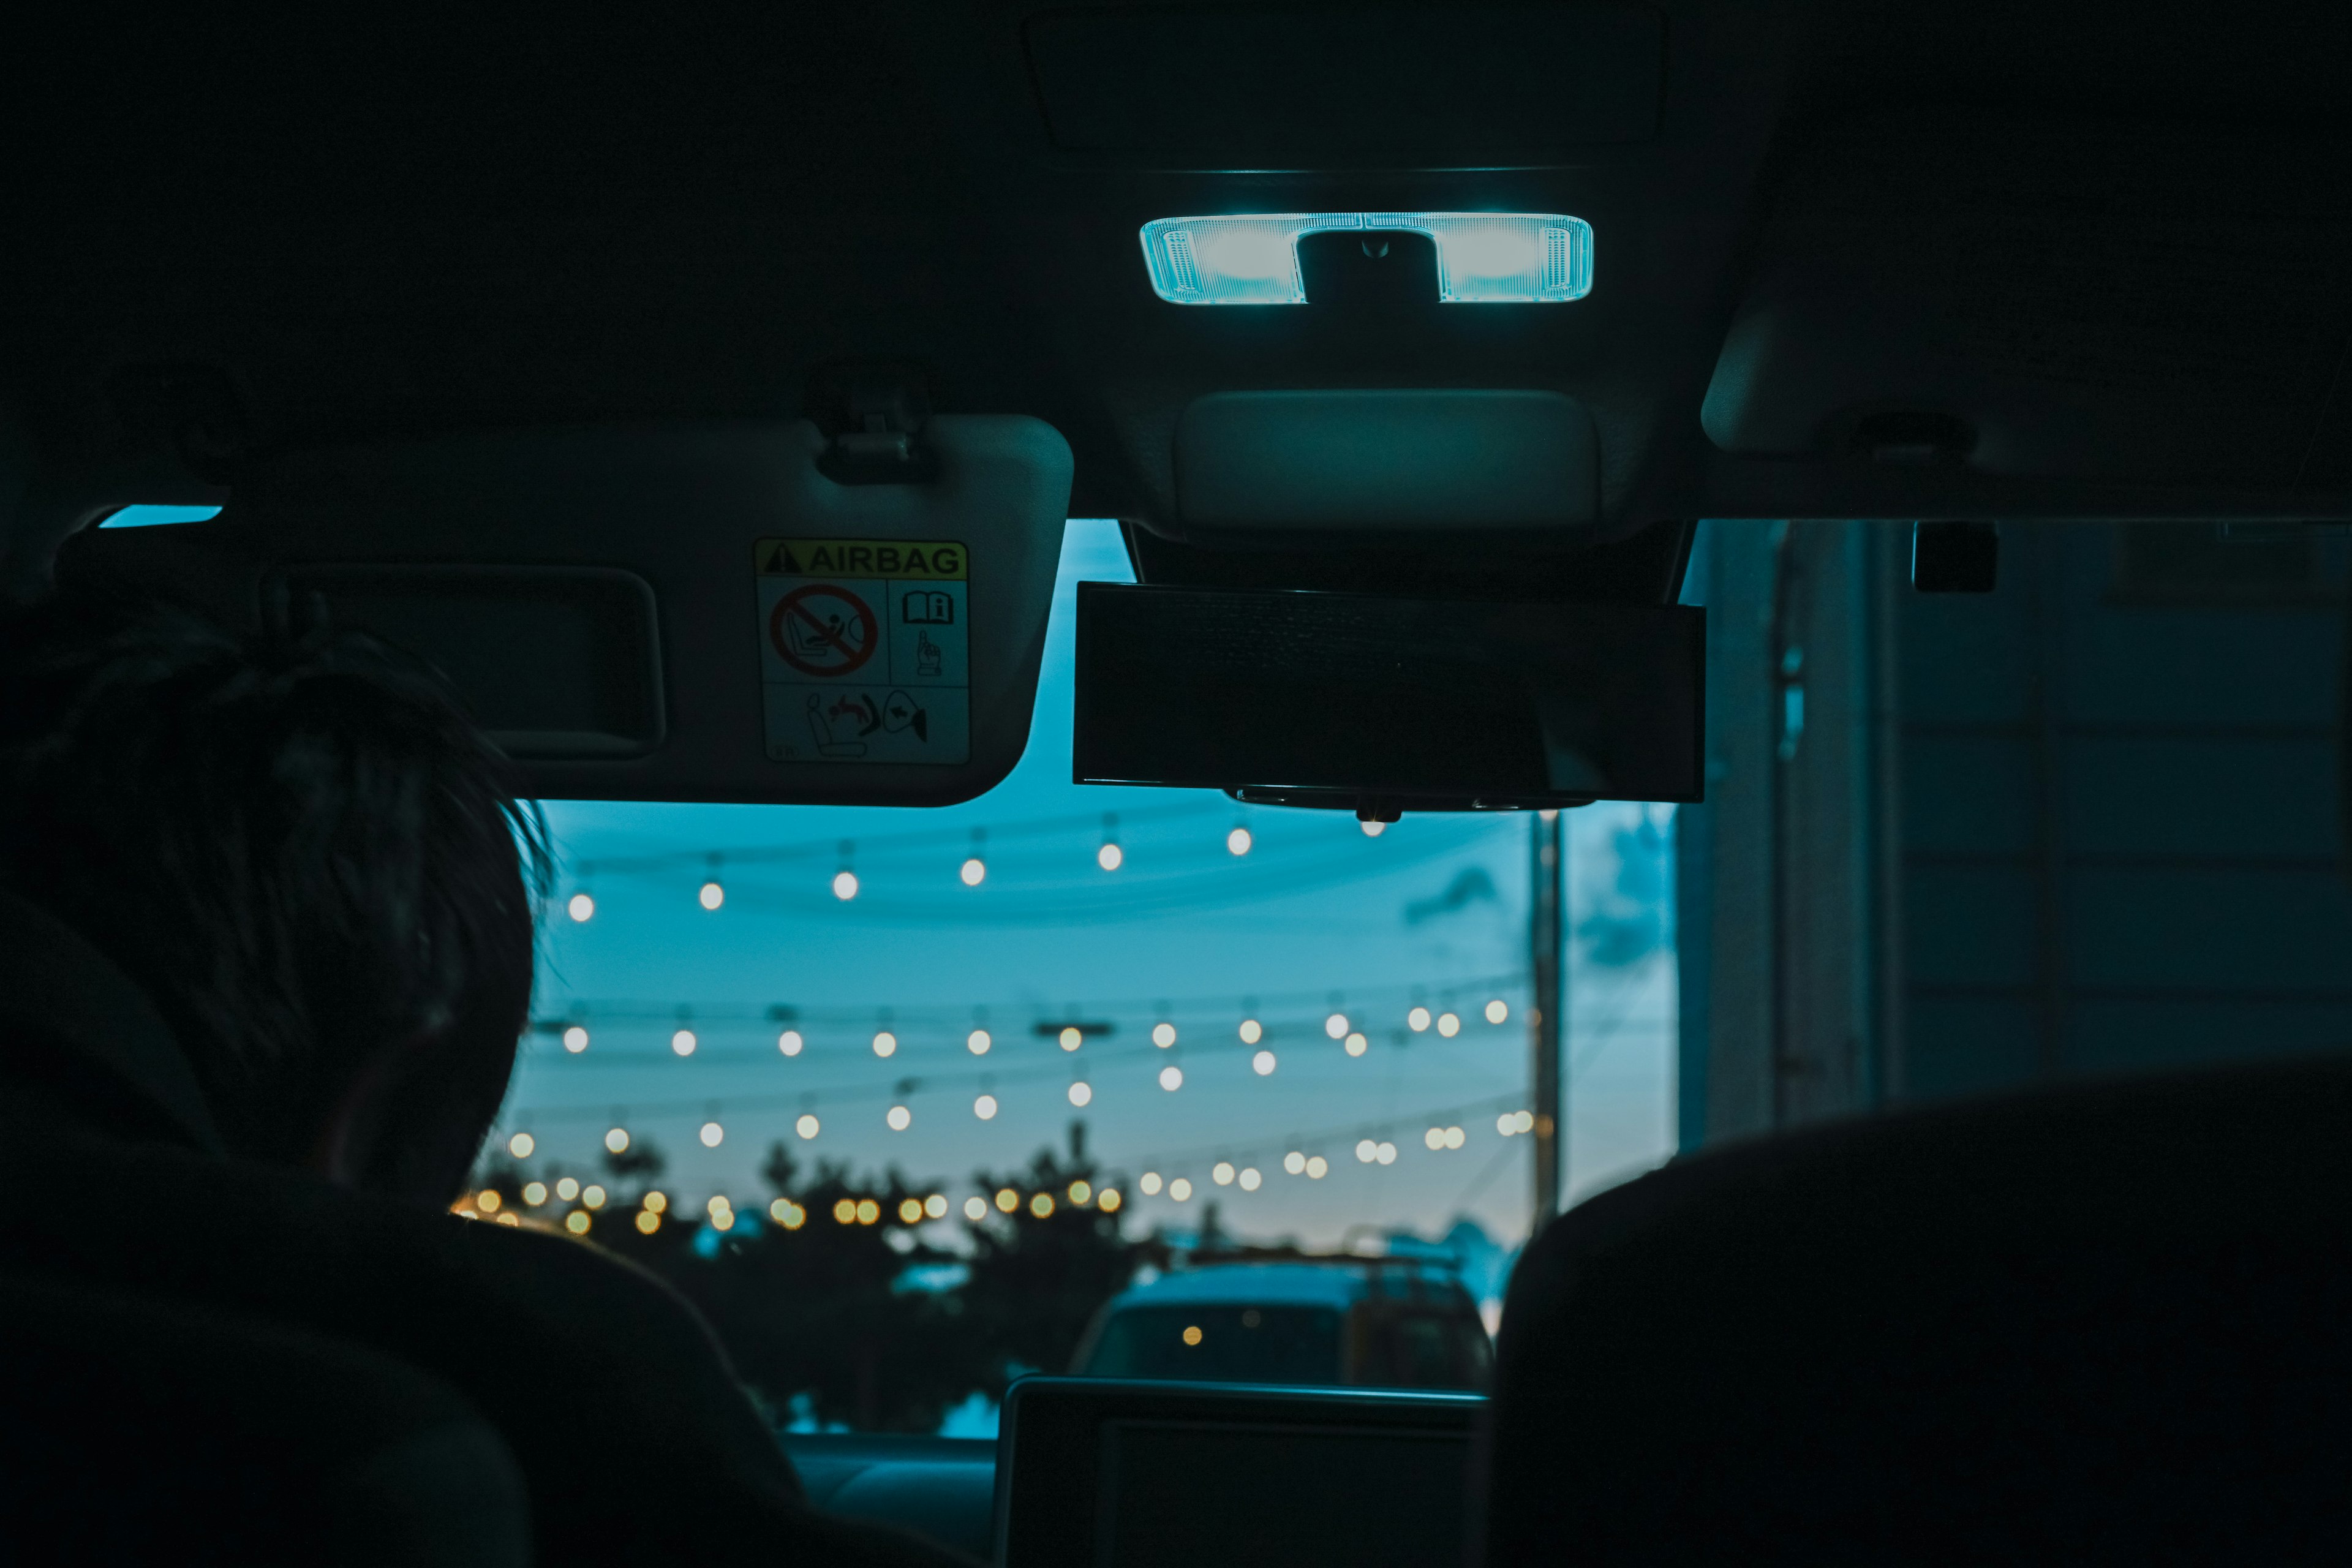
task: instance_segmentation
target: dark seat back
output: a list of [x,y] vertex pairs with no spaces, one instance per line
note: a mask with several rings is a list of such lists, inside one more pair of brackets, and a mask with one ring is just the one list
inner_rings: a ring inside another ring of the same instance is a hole
[[1482,1562],[2223,1561],[2352,1554],[2352,1062],[2327,1061],[2096,1086],[1836,1126],[1702,1155],[1591,1200],[1542,1234],[1518,1266],[1507,1305],[1485,1465]]
[[531,1559],[527,1494],[504,1440],[448,1385],[382,1354],[296,1330],[186,1304],[162,1305],[41,1278],[0,1276],[0,1559],[12,1561],[364,1564],[383,1568],[512,1568]]

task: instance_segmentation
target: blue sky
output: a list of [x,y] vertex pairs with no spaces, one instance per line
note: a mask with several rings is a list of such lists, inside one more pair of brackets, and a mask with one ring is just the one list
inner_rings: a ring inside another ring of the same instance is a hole
[[[590,1045],[575,1056],[549,1033],[531,1036],[501,1124],[537,1140],[536,1163],[587,1166],[615,1121],[662,1145],[680,1196],[757,1194],[756,1167],[771,1140],[870,1170],[887,1163],[961,1196],[977,1169],[1009,1170],[1083,1116],[1095,1154],[1125,1180],[1138,1221],[1192,1229],[1210,1198],[1235,1234],[1336,1246],[1358,1226],[1440,1231],[1464,1212],[1507,1241],[1526,1227],[1528,1140],[1498,1137],[1495,1117],[1525,1091],[1526,817],[1411,816],[1372,839],[1345,815],[1240,808],[1218,794],[1074,785],[1070,781],[1071,606],[1077,580],[1130,580],[1115,525],[1076,521],[1067,532],[1030,746],[1013,775],[981,799],[947,810],[548,802],[547,819],[567,868],[544,940],[539,1016],[579,1020]],[[1673,986],[1657,854],[1664,808],[1600,806],[1570,814],[1573,910],[1585,933],[1572,967],[1573,1172],[1580,1191],[1649,1166],[1671,1151]],[[1111,1026],[1071,1053],[1036,1028],[1070,1019]],[[1145,1170],[1193,1182],[1187,1205],[1133,1190]],[[1414,1005],[1464,1020],[1454,1038],[1408,1026]],[[1219,1161],[1263,1173],[1256,1191],[1212,1183]],[[1366,1137],[1397,1145],[1392,1164],[1360,1164],[1353,1150]],[[1325,1032],[1334,1012],[1367,1038],[1358,1057]],[[1328,1160],[1322,1180],[1284,1173],[1291,1151]],[[1431,1125],[1463,1127],[1461,1149],[1427,1150]],[[575,923],[560,906],[584,888],[596,912]],[[860,883],[846,903],[830,887],[845,862]],[[971,889],[958,868],[977,851],[987,875]],[[1097,856],[1115,837],[1123,863],[1106,872]],[[715,876],[724,900],[707,910],[698,890]],[[821,1124],[808,1142],[792,1131],[803,1113]],[[802,1037],[797,1056],[777,1048],[784,1026]],[[1178,1034],[1170,1050],[1150,1041],[1161,1021]],[[1239,1026],[1255,1016],[1265,1037],[1245,1045]],[[689,1058],[671,1048],[682,1026],[697,1042]],[[698,1130],[715,1120],[724,1137],[706,1149]],[[985,1057],[968,1048],[975,1026],[992,1037]],[[872,1043],[886,1029],[898,1044],[886,1060]],[[897,1104],[912,1121],[894,1132],[885,1116]],[[1229,852],[1236,826],[1251,836],[1246,855]],[[998,1102],[992,1120],[973,1113],[983,1092]],[[1509,1009],[1500,1026],[1483,1016],[1496,999]]]

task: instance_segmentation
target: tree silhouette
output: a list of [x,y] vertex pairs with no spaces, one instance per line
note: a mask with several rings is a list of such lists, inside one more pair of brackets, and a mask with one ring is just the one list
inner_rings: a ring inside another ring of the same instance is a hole
[[[969,1225],[973,1247],[961,1300],[983,1355],[979,1388],[996,1398],[1022,1370],[1064,1373],[1096,1312],[1131,1279],[1139,1259],[1139,1248],[1122,1237],[1118,1219],[1094,1201],[1103,1181],[1087,1151],[1085,1123],[1072,1122],[1066,1159],[1048,1148],[1038,1152],[1026,1172],[1002,1179],[983,1171],[976,1177],[984,1191],[1016,1194],[1010,1213],[992,1203],[984,1218]],[[1052,1201],[1040,1215],[1039,1196]]]

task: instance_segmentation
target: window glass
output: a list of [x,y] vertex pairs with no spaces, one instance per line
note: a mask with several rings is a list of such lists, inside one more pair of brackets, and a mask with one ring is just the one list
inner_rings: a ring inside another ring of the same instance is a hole
[[1109,1318],[1086,1370],[1093,1376],[1322,1384],[1337,1383],[1342,1377],[1340,1313],[1332,1308],[1213,1306],[1135,1307],[1119,1310]]

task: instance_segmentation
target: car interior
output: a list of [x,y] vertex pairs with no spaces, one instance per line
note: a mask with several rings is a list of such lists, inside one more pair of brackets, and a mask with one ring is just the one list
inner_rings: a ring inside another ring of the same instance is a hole
[[[898,0],[852,6],[708,5],[314,12],[42,6],[10,18],[0,300],[0,596],[128,585],[247,626],[326,611],[432,660],[543,799],[948,807],[988,792],[1028,748],[1065,519],[1117,519],[1136,581],[1080,590],[1073,776],[1392,823],[1408,814],[1677,804],[1684,1001],[1677,1157],[1550,1220],[1511,1277],[1487,1393],[1049,1375],[1015,1384],[992,1442],[814,1434],[784,1438],[814,1506],[899,1524],[1003,1567],[1286,1563],[2306,1560],[2350,1551],[2352,905],[2345,520],[2352,518],[2352,9],[2297,0],[2214,5],[1857,0]],[[421,1372],[257,1318],[188,1315],[9,1276],[8,1496],[64,1498],[100,1461],[124,1557],[521,1562],[520,1487],[479,1414]],[[219,509],[182,527],[100,527],[131,505]],[[64,1525],[12,1501],[10,1555]]]

